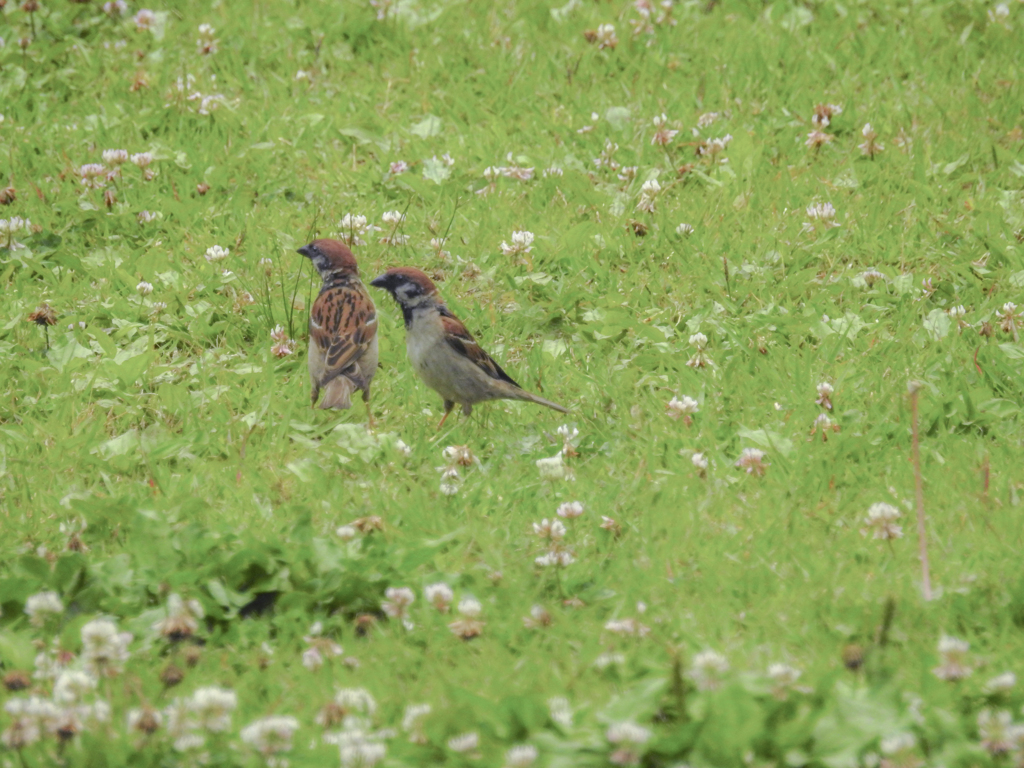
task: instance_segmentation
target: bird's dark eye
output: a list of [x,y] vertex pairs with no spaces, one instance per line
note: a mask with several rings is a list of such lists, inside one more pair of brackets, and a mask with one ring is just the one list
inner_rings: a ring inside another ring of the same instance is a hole
[[404,281],[395,287],[395,293],[397,297],[403,300],[408,300],[420,295],[423,292],[419,285],[410,281]]

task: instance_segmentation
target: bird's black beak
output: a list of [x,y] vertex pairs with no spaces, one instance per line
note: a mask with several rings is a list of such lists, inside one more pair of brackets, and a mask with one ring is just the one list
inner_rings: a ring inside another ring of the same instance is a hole
[[312,245],[305,245],[297,250],[297,254],[298,253],[308,258],[313,258]]
[[386,290],[390,290],[391,287],[390,282],[390,276],[386,274],[383,274],[370,281],[370,285],[379,288]]

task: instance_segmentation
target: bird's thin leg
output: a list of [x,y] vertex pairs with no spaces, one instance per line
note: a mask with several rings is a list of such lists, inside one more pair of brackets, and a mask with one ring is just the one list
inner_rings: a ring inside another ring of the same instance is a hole
[[370,405],[370,400],[368,391],[363,391],[363,397],[367,412],[368,422],[368,426],[370,430],[374,430],[376,426],[374,420],[372,412]]
[[440,430],[448,416],[451,412],[454,406],[454,402],[446,400],[444,403],[445,413],[438,425],[437,429]]

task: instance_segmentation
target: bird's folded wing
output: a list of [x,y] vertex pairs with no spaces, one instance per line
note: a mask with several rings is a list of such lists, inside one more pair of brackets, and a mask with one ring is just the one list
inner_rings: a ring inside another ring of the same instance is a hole
[[324,354],[325,364],[321,385],[326,383],[344,372],[362,357],[375,337],[378,325],[374,305],[365,293],[354,288],[345,288],[323,295],[315,302],[310,319],[310,342]]
[[461,322],[449,313],[443,312],[441,318],[447,344],[458,354],[464,357],[491,378],[505,382],[521,389],[520,385],[511,378],[479,345]]

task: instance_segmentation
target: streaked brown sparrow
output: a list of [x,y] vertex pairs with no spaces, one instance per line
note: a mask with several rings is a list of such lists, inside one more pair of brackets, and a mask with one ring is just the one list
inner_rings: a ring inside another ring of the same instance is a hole
[[489,400],[506,399],[534,402],[567,414],[566,408],[522,389],[477,343],[465,327],[447,308],[430,278],[419,269],[398,266],[371,281],[371,285],[388,291],[401,307],[405,323],[408,358],[423,381],[443,397],[445,413],[438,427],[442,426],[455,404],[460,404],[464,415],[469,416],[475,403]]

